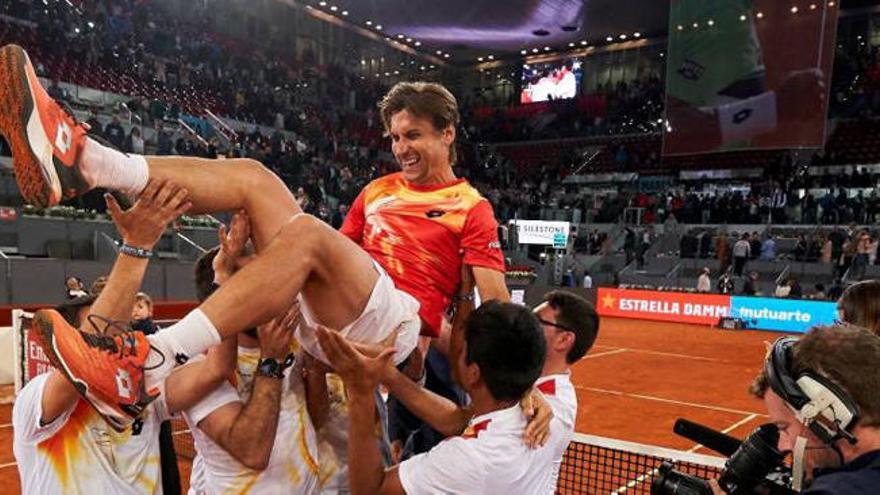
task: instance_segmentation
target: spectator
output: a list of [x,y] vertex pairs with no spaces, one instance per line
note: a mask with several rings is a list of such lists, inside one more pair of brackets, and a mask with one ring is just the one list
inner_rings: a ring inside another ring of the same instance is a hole
[[583,278],[582,287],[586,289],[589,289],[593,287],[593,280],[589,273],[585,270]]
[[719,293],[724,294],[733,294],[735,287],[733,279],[731,275],[731,269],[732,268],[728,267],[727,271],[723,272],[718,281],[717,286]]
[[737,276],[742,276],[742,272],[746,264],[746,262],[751,255],[751,246],[749,240],[749,233],[743,233],[739,241],[734,246],[733,250],[734,268],[734,274]]
[[758,295],[757,284],[759,278],[759,274],[755,271],[749,273],[748,277],[743,285],[742,292],[741,290],[742,295],[753,296]]
[[331,225],[336,229],[339,229],[343,223],[348,210],[348,205],[340,203],[337,210],[334,214]]
[[67,299],[73,299],[79,297],[88,295],[88,293],[84,290],[84,286],[81,280],[77,277],[73,276],[69,276],[65,282]]
[[173,143],[170,135],[164,128],[161,124],[157,124],[157,154],[161,156],[167,156],[173,154]]
[[852,285],[843,292],[837,303],[838,312],[839,316],[843,321],[869,329],[875,334],[880,335],[880,280],[867,280]]
[[698,276],[696,288],[698,292],[705,293],[711,292],[711,283],[710,274],[711,272],[709,267],[704,267],[702,270],[700,275]]
[[825,239],[822,243],[821,254],[821,263],[826,265],[831,263],[832,258],[833,244],[830,237]]
[[720,264],[720,269],[722,273],[725,273],[730,265],[730,246],[728,237],[726,232],[721,232],[716,240],[715,249],[716,256]]
[[791,288],[787,280],[777,285],[776,289],[773,295],[778,298],[788,298],[791,291]]
[[801,299],[803,296],[803,292],[802,288],[799,283],[799,282],[795,276],[790,276],[787,283],[789,288],[788,295],[787,297],[794,299]]
[[110,123],[108,123],[104,130],[104,137],[116,148],[120,150],[124,150],[126,136],[123,128],[117,115],[113,115]]
[[762,243],[760,240],[758,232],[752,232],[750,239],[750,259],[757,259],[762,253]]
[[89,118],[86,122],[89,127],[89,134],[98,136],[103,138],[103,128],[98,118],[98,114],[96,110],[92,109],[89,113]]
[[145,143],[143,138],[139,127],[133,127],[126,141],[125,150],[130,153],[139,154],[145,154]]
[[821,283],[816,283],[815,288],[816,292],[814,293],[812,298],[816,300],[826,300],[827,298],[825,285]]
[[760,260],[771,261],[775,260],[775,249],[776,245],[774,237],[770,234],[760,247]]
[[56,100],[65,102],[69,100],[69,95],[66,89],[61,87],[57,78],[53,78],[51,85],[47,88],[47,92],[49,96]]

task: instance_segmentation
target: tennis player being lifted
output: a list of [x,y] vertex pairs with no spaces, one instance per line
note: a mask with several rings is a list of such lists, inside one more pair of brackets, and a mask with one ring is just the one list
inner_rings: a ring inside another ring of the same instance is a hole
[[[252,235],[258,256],[180,322],[146,338],[140,331],[115,335],[84,335],[51,310],[35,314],[35,328],[50,359],[73,382],[86,400],[114,427],[122,430],[157,395],[156,386],[175,367],[231,335],[267,322],[300,300],[304,319],[298,337],[308,352],[325,360],[314,334],[316,324],[338,329],[350,341],[366,343],[395,342],[397,360],[404,360],[416,347],[419,335],[438,336],[441,316],[457,294],[462,264],[471,268],[481,299],[509,300],[503,276],[504,264],[491,205],[465,180],[454,176],[456,126],[460,118],[455,97],[441,85],[429,83],[401,83],[392,88],[379,105],[383,123],[392,141],[392,151],[402,170],[370,182],[356,199],[340,233],[301,211],[286,185],[258,162],[248,159],[209,160],[187,157],[150,157],[125,154],[102,145],[87,136],[87,128],[49,97],[41,86],[25,51],[14,44],[0,48],[0,129],[12,148],[16,178],[25,202],[46,207],[98,187],[138,196],[150,179],[168,181],[188,190],[193,213],[245,210],[252,222]],[[122,246],[125,256],[150,256],[145,246]],[[148,359],[153,348],[165,359]]]

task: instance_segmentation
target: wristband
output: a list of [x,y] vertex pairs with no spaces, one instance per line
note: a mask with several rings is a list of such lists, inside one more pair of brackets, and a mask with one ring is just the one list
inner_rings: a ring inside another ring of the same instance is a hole
[[475,298],[473,293],[470,293],[466,294],[457,294],[453,296],[453,302],[457,304],[457,303],[466,302],[474,302]]
[[146,249],[130,246],[126,244],[122,244],[119,248],[119,251],[123,254],[134,257],[138,258],[147,259],[151,258],[154,254],[152,250]]

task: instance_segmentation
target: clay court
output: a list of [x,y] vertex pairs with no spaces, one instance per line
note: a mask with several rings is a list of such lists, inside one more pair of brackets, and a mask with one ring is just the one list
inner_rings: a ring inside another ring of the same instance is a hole
[[[604,318],[599,339],[587,357],[575,367],[573,380],[577,388],[579,400],[577,432],[669,448],[707,453],[694,447],[693,443],[671,433],[676,418],[683,417],[742,438],[766,419],[761,401],[747,394],[748,385],[760,368],[765,351],[765,342],[771,342],[782,334],[756,331],[725,331],[703,325],[691,325],[613,318]],[[0,406],[0,485],[5,493],[19,493],[19,481],[12,451],[11,403]],[[189,475],[189,460],[181,458],[181,477],[186,488]],[[177,437],[184,444],[188,439],[184,432]]]

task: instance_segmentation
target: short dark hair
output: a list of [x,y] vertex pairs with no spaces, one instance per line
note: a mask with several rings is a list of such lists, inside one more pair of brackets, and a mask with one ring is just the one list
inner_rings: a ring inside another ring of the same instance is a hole
[[560,290],[554,290],[544,295],[544,300],[556,313],[556,320],[558,324],[573,331],[575,338],[574,344],[566,356],[566,362],[571,365],[581,359],[592,347],[597,337],[599,329],[599,317],[593,305],[584,298],[574,293]]
[[[392,87],[379,103],[380,115],[386,132],[390,132],[392,117],[399,112],[405,110],[414,116],[429,119],[436,130],[441,131],[449,127],[455,128],[459,124],[460,118],[458,106],[456,98],[442,84],[427,82],[399,82]],[[452,165],[457,159],[455,143],[451,143],[449,149],[449,160]]]
[[467,320],[465,337],[467,348],[465,359],[468,364],[475,363],[479,366],[481,376],[493,397],[499,401],[518,400],[530,389],[541,373],[546,356],[546,344],[541,325],[534,314],[524,306],[492,300],[482,304]]
[[203,302],[215,291],[214,282],[215,275],[213,267],[213,262],[221,247],[217,246],[201,255],[196,262],[194,270],[195,285],[197,298],[199,302]]

